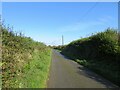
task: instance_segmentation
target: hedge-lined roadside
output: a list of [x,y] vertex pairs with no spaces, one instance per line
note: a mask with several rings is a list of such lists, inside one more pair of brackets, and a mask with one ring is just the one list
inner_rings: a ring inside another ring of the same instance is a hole
[[51,57],[51,52],[50,48],[49,48],[45,45],[43,43],[37,42],[33,40],[29,37],[26,37],[24,36],[20,33],[15,33],[9,28],[10,27],[6,28],[1,25],[0,26],[2,33],[2,69],[2,88],[38,88],[45,87],[46,80],[47,80],[48,71],[50,63]]
[[[61,49],[61,46],[60,49],[63,51],[61,53],[70,58],[87,67],[108,79],[116,84],[120,86],[120,58],[120,41],[119,43],[120,37],[119,39],[120,35],[117,31],[118,30],[110,29],[110,28],[103,32],[100,32],[96,34],[89,37],[80,39],[72,42],[63,48]],[[58,48],[60,47],[56,47]]]

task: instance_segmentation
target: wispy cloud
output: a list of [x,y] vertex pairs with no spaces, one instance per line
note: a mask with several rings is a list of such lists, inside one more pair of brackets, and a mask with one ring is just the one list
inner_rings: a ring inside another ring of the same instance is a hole
[[76,32],[74,31],[78,32],[76,31],[81,31],[89,29],[94,27],[108,25],[109,27],[109,22],[114,20],[114,18],[110,16],[106,16],[104,17],[98,18],[97,20],[91,21],[82,22],[81,20],[81,22],[77,22],[73,24],[68,25],[57,29],[59,30],[57,31],[64,32]]
[[85,30],[89,28],[97,25],[101,25],[103,23],[96,21],[93,21],[89,22],[79,22],[69,25],[59,28],[58,31],[63,32],[68,32],[81,31]]
[[114,18],[110,16],[105,16],[100,18],[99,17],[98,21],[103,23],[107,23],[111,21],[112,20],[113,22]]

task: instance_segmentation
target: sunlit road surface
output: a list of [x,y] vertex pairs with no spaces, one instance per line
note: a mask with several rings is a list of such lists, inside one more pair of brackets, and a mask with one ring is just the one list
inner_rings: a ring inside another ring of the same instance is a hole
[[50,73],[48,82],[47,87],[50,88],[115,88],[118,87],[110,82],[111,81],[106,80],[100,76],[89,70],[73,61],[68,59],[63,56],[58,52],[55,50],[53,50],[52,53],[52,60],[50,69]]

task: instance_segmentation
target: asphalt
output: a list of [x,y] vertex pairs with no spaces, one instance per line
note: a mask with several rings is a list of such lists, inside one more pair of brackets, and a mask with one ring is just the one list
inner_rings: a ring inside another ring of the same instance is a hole
[[86,68],[81,65],[80,65],[72,60],[70,60],[65,57],[58,52],[59,51],[53,50],[52,53],[52,58],[50,70],[49,79],[47,83],[47,88],[114,88],[118,87],[109,81],[100,76]]

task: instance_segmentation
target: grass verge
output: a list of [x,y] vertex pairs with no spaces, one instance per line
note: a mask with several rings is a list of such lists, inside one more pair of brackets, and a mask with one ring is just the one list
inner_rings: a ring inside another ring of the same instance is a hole
[[51,51],[49,48],[48,50],[44,50],[43,52],[36,50],[33,54],[33,58],[30,62],[26,64],[23,70],[23,74],[21,78],[18,79],[20,79],[19,88],[45,88],[46,86],[46,82],[48,78],[49,69],[51,60]]
[[115,69],[120,67],[117,65],[113,65],[113,63],[111,64],[107,63],[103,61],[96,62],[91,60],[87,61],[89,60],[82,60],[76,59],[78,60],[74,60],[81,65],[82,65],[88,68],[98,74],[109,80],[119,86],[120,86],[119,79],[120,81],[120,75],[119,77],[120,73],[119,71],[115,71],[118,69]]

